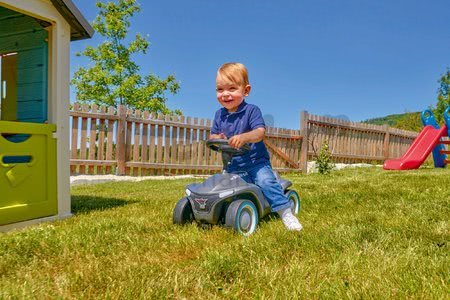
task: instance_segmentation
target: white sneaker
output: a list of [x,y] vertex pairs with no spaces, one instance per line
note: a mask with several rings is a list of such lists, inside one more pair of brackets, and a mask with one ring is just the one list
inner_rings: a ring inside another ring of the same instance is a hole
[[293,215],[291,210],[292,209],[288,208],[278,212],[279,216],[280,214],[281,219],[287,230],[292,231],[301,231],[303,227],[302,226],[298,220],[296,216]]

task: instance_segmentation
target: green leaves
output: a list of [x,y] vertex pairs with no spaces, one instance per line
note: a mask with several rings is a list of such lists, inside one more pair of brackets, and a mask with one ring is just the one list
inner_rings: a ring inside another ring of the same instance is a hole
[[94,29],[101,35],[105,37],[105,41],[96,47],[89,46],[82,52],[76,55],[89,57],[91,64],[87,67],[81,67],[75,72],[71,82],[76,87],[77,101],[92,103],[99,105],[115,106],[119,104],[126,105],[131,108],[166,114],[182,114],[179,110],[172,111],[166,106],[167,98],[167,93],[176,94],[181,87],[172,74],[163,79],[153,74],[142,76],[140,72],[140,67],[133,59],[133,54],[146,53],[150,43],[145,37],[138,33],[128,44],[124,42],[128,38],[128,29],[130,25],[130,19],[141,9],[135,0],[117,0],[119,1],[106,3],[96,2],[100,12],[93,23]]
[[438,90],[438,100],[435,112],[435,116],[438,122],[441,124],[445,121],[443,115],[446,109],[446,108],[450,106],[450,70],[449,68],[445,74],[441,76],[440,81],[439,79],[440,86]]
[[333,168],[334,168],[334,164],[332,160],[332,156],[331,152],[329,148],[329,144],[327,140],[325,140],[322,144],[319,154],[316,160],[316,162],[318,166],[318,170],[320,174],[330,174]]

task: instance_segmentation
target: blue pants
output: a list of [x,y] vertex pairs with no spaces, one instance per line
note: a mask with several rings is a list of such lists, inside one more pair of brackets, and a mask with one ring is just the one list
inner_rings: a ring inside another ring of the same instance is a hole
[[234,173],[240,175],[242,179],[249,183],[253,183],[257,185],[261,190],[271,207],[272,212],[275,212],[291,207],[289,200],[285,197],[284,193],[280,184],[277,180],[272,170],[270,163],[265,164],[260,164],[252,166],[248,168],[240,168],[236,170],[229,168],[228,173]]

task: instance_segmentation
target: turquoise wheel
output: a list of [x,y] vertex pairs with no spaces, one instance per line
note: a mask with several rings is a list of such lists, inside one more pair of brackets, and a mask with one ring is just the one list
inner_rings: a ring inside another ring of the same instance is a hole
[[291,204],[291,209],[293,214],[296,215],[299,213],[301,207],[301,203],[300,198],[297,192],[293,190],[290,190],[286,192],[285,195],[287,197]]
[[237,232],[242,235],[247,236],[251,235],[256,229],[259,220],[258,217],[258,212],[253,202],[246,200],[238,200],[231,203],[228,208],[226,213],[225,222],[225,226],[232,228]]

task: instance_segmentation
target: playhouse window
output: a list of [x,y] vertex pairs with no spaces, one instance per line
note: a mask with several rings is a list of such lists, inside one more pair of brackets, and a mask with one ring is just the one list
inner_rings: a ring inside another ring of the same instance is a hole
[[0,98],[1,104],[0,109],[0,120],[39,123],[45,123],[48,118],[47,114],[48,100],[48,32],[45,28],[49,26],[50,24],[34,18],[0,6]]

